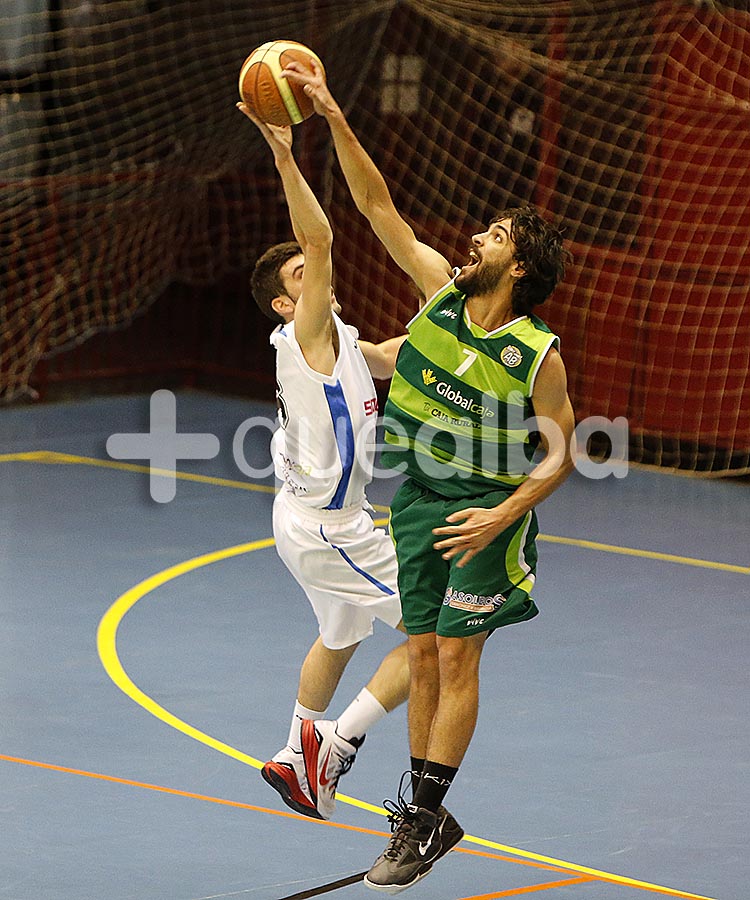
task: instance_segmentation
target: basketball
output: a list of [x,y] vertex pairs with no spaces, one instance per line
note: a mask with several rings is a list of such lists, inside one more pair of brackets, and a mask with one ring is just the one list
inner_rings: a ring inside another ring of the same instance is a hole
[[309,60],[312,56],[322,68],[322,63],[316,54],[299,42],[279,40],[265,43],[252,52],[243,63],[239,78],[239,95],[255,116],[263,122],[278,125],[291,125],[300,123],[313,114],[313,102],[305,94],[302,85],[295,84],[280,76],[284,67],[292,61],[296,61],[309,70]]

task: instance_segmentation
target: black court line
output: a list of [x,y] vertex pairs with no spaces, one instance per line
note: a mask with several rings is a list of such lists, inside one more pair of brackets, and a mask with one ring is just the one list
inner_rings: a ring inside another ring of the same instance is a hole
[[368,870],[364,871],[327,884],[290,895],[278,900],[307,900],[352,884],[362,881]]

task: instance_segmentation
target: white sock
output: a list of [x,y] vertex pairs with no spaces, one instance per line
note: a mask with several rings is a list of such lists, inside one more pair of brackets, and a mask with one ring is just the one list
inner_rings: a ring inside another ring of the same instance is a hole
[[325,710],[321,711],[316,711],[305,707],[296,701],[291,723],[287,745],[295,752],[301,752],[301,725],[303,719],[319,720],[323,718],[325,714]]
[[337,723],[337,733],[346,740],[361,739],[370,728],[387,715],[387,711],[367,688],[363,688],[357,696],[338,718]]

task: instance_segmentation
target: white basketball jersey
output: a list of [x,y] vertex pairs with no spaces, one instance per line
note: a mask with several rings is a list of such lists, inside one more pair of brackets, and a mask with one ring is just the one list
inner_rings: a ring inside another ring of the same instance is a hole
[[274,459],[276,474],[300,502],[318,509],[341,509],[365,504],[365,486],[371,481],[378,405],[374,384],[361,351],[356,343],[357,331],[332,313],[339,340],[338,356],[332,375],[323,375],[309,367],[295,338],[293,322],[276,328],[269,339],[276,350],[277,399],[280,427],[274,437]]

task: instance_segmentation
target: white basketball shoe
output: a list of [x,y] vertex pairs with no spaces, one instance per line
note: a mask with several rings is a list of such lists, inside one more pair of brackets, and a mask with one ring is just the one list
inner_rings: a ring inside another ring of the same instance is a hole
[[339,777],[349,771],[353,763],[358,749],[364,741],[364,737],[350,741],[343,738],[336,731],[336,721],[322,720],[303,720],[301,731],[302,752],[309,795],[321,819],[330,819],[335,806],[335,795]]
[[261,770],[261,774],[264,780],[279,793],[282,799],[290,808],[303,815],[319,819],[323,818],[317,809],[308,787],[303,754],[294,751],[289,747],[285,747],[274,756],[271,761],[265,763]]

